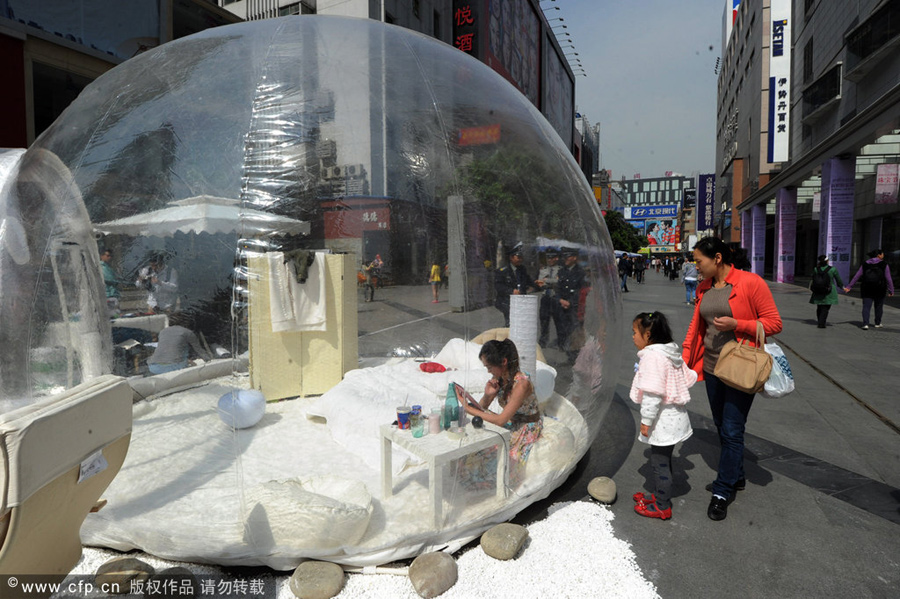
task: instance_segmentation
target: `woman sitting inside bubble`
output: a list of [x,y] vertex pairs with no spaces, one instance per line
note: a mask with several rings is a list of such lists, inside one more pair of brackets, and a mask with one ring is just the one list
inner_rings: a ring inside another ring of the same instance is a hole
[[[514,484],[520,480],[532,446],[540,438],[543,426],[540,410],[534,388],[529,376],[520,371],[518,351],[514,343],[509,339],[501,341],[492,340],[485,343],[478,356],[492,377],[486,384],[484,394],[479,403],[485,411],[481,411],[469,405],[465,405],[466,412],[472,416],[477,416],[490,423],[508,428],[512,431],[509,449],[510,473],[510,481]],[[487,411],[496,398],[501,409],[499,414]]]
[[150,374],[161,374],[186,368],[191,349],[198,356],[204,360],[210,360],[212,356],[201,346],[197,337],[190,328],[192,324],[191,319],[188,315],[182,312],[177,312],[169,315],[169,326],[158,333],[158,342],[156,350],[147,361]]

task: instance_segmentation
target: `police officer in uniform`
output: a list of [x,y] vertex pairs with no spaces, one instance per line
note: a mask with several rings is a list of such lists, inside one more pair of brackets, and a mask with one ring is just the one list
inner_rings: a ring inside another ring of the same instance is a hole
[[523,245],[520,241],[507,252],[508,261],[507,265],[495,271],[495,306],[500,310],[504,317],[505,326],[509,328],[510,320],[510,295],[526,294],[530,290],[538,288],[536,284],[527,273],[523,264]]
[[554,248],[550,248],[545,252],[546,265],[540,269],[536,283],[542,286],[544,292],[540,300],[540,336],[539,343],[541,347],[547,347],[550,321],[552,317],[556,328],[558,337],[560,328],[559,311],[559,303],[557,297],[558,274],[560,269],[558,264],[559,256],[558,251]]
[[559,349],[567,352],[571,360],[576,353],[569,345],[570,338],[578,323],[577,316],[578,303],[581,290],[585,283],[585,272],[578,263],[578,251],[574,248],[562,248],[561,252],[564,260],[564,265],[559,271],[557,288],[560,319],[556,323]]

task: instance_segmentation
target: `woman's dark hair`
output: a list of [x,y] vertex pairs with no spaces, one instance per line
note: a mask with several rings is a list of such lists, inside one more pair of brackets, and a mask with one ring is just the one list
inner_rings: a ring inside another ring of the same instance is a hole
[[869,258],[873,258],[878,256],[879,255],[883,254],[883,249],[879,248],[875,249],[874,249],[867,254]]
[[733,265],[733,259],[732,250],[725,242],[718,238],[714,237],[705,237],[696,243],[692,249],[699,251],[705,256],[711,259],[715,259],[716,254],[721,254],[723,263],[729,265]]
[[506,359],[510,374],[513,375],[519,371],[519,357],[517,349],[513,341],[507,339],[502,341],[496,340],[488,340],[482,347],[479,353],[479,359],[483,359],[488,365],[499,367],[503,367],[503,359]]
[[650,331],[649,343],[653,344],[659,343],[663,344],[673,342],[672,332],[667,319],[663,313],[659,312],[642,312],[635,317],[633,322],[638,324],[638,328],[642,332]]
[[826,265],[828,261],[828,259],[827,255],[822,254],[824,255],[819,255],[817,259],[818,261],[818,266],[821,267]]

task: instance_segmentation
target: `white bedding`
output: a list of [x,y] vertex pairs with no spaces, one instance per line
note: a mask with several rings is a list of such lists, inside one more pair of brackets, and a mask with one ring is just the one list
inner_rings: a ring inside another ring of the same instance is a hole
[[[357,566],[378,564],[446,547],[459,548],[494,523],[505,521],[529,504],[548,495],[570,473],[588,445],[586,426],[574,406],[557,394],[545,402],[545,435],[533,448],[524,482],[503,503],[491,493],[471,494],[455,485],[452,472],[444,472],[444,526],[437,531],[429,520],[428,469],[407,462],[404,471],[394,479],[393,497],[382,501],[377,425],[394,420],[396,406],[404,402],[440,406],[438,395],[451,379],[479,393],[488,377],[483,368],[439,374],[423,374],[415,361],[395,360],[381,366],[349,372],[344,382],[319,399],[300,399],[267,404],[267,413],[256,427],[235,431],[226,426],[215,413],[218,397],[235,387],[247,387],[247,378],[223,377],[188,390],[135,405],[132,443],[123,468],[106,493],[107,507],[87,519],[81,533],[85,544],[123,550],[140,549],[162,558],[228,565],[266,565],[279,570],[294,568],[305,558],[314,557]],[[468,355],[472,347],[450,348]],[[328,420],[309,419],[315,412]]]

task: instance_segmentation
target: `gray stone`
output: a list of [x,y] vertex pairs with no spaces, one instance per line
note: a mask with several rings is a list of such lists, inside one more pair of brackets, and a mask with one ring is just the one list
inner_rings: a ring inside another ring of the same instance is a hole
[[148,599],[165,599],[184,598],[188,599],[200,596],[200,584],[196,577],[189,569],[182,567],[173,567],[161,571],[151,576],[146,584],[144,596]]
[[150,565],[138,559],[129,557],[119,557],[107,561],[98,568],[95,577],[95,585],[99,586],[104,585],[112,594],[126,594],[131,593],[132,581],[139,582],[143,584],[155,573],[155,569]]
[[330,562],[308,561],[299,565],[291,576],[289,585],[292,592],[298,599],[330,599],[340,593],[345,583],[345,577],[343,569],[338,565]]
[[528,532],[526,528],[522,526],[510,523],[503,523],[493,527],[484,533],[481,538],[481,546],[484,552],[489,556],[499,560],[506,560],[513,559],[520,551],[528,536]]
[[607,477],[597,477],[590,481],[587,489],[589,494],[598,501],[604,503],[613,503],[617,495],[616,485],[614,481]]
[[449,554],[442,552],[435,552],[421,555],[416,558],[409,567],[408,576],[416,592],[425,599],[429,599],[442,594],[454,586],[458,578],[458,567],[454,558]]

